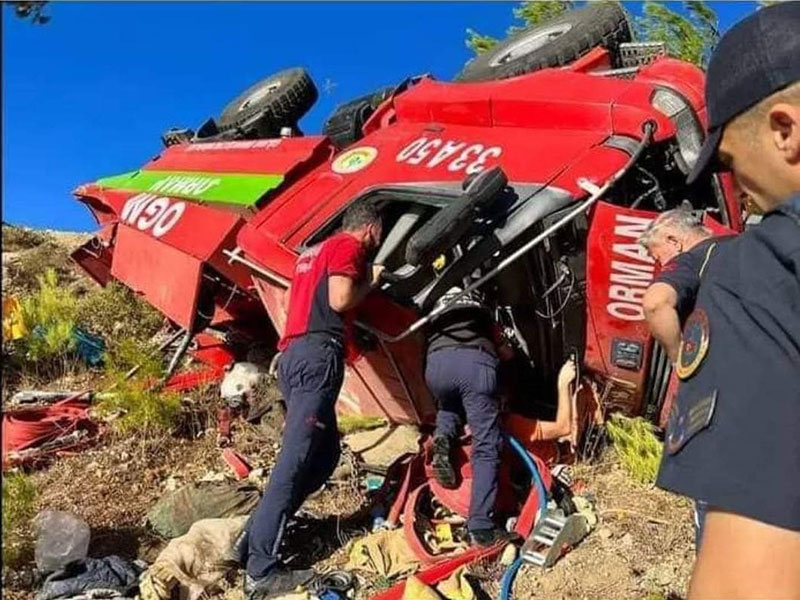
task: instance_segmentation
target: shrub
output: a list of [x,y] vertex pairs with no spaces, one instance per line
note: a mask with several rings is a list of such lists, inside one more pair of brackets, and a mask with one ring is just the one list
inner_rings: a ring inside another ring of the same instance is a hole
[[[170,432],[175,426],[181,411],[181,400],[178,394],[158,391],[152,387],[163,373],[162,357],[150,344],[144,344],[134,339],[127,338],[113,344],[106,356],[106,381],[114,387],[110,393],[102,395],[97,406],[100,413],[106,416],[116,416],[114,427],[117,432],[124,434],[136,432],[150,435]],[[126,375],[134,366],[140,366],[134,377],[126,379]]]
[[19,294],[34,293],[38,288],[38,277],[47,271],[52,270],[56,273],[59,283],[64,286],[70,285],[81,278],[61,246],[51,241],[46,241],[39,246],[19,253],[19,255],[8,261],[5,266],[5,272],[4,291]]
[[77,299],[72,291],[58,285],[57,276],[54,270],[50,269],[37,277],[39,287],[37,291],[22,298],[20,303],[22,319],[26,332],[24,337],[10,344],[10,355],[16,368],[25,373],[50,377],[62,375],[76,366],[74,354],[75,344],[74,333],[76,322]]
[[2,476],[2,560],[4,566],[14,567],[29,553],[32,547],[29,532],[29,525],[34,514],[37,491],[35,486],[29,477],[23,474],[8,474]]
[[2,248],[4,252],[12,252],[34,248],[48,241],[52,241],[52,236],[44,232],[17,226],[2,224]]
[[633,478],[641,483],[650,484],[655,483],[662,452],[662,443],[655,437],[653,426],[643,418],[628,418],[615,413],[606,424],[607,432],[624,467]]
[[163,325],[163,316],[128,288],[112,280],[106,287],[98,287],[89,291],[81,298],[77,308],[76,319],[80,326],[108,340],[130,338],[147,342]]

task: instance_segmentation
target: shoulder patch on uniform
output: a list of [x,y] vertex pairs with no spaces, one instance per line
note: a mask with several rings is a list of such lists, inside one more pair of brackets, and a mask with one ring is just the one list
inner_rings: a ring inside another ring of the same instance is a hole
[[714,389],[712,393],[693,402],[689,402],[684,406],[678,407],[677,402],[673,407],[668,425],[668,430],[665,442],[665,448],[668,454],[675,455],[691,439],[698,433],[709,426],[714,415],[718,391]]
[[687,319],[684,326],[677,360],[676,371],[680,379],[687,379],[695,373],[705,358],[710,344],[710,331],[708,318],[706,312],[700,308],[696,308]]

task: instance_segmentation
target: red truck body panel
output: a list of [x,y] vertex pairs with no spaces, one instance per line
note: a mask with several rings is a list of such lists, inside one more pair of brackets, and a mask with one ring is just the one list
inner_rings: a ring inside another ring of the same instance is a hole
[[[676,134],[676,125],[651,104],[658,85],[676,91],[687,101],[703,126],[707,118],[703,98],[703,72],[691,65],[664,57],[641,69],[631,78],[600,77],[590,72],[610,65],[606,50],[594,50],[568,68],[544,70],[506,80],[475,83],[449,83],[425,79],[382,104],[364,127],[365,137],[339,154],[325,137],[185,144],[169,147],[140,170],[144,175],[167,172],[218,177],[275,176],[275,184],[245,201],[229,203],[193,198],[191,185],[180,194],[159,193],[164,187],[134,191],[117,187],[121,178],[82,186],[74,192],[92,211],[101,225],[117,229],[103,244],[103,260],[80,254],[99,280],[110,262],[110,274],[143,295],[174,322],[192,327],[204,278],[211,273],[227,281],[241,303],[270,320],[279,333],[285,320],[281,301],[298,253],[356,199],[379,189],[409,189],[458,190],[465,177],[500,164],[513,187],[537,189],[550,188],[568,193],[574,203],[588,196],[581,179],[600,185],[625,165],[630,157],[625,147],[641,140],[645,122],[655,123],[654,144],[670,141]],[[590,212],[586,254],[586,302],[585,367],[608,384],[606,403],[634,414],[641,411],[652,346],[644,321],[640,299],[655,267],[635,240],[655,213],[628,209],[614,203],[619,190],[614,189]],[[339,409],[344,412],[386,416],[396,422],[431,422],[435,411],[423,379],[423,339],[413,335],[397,343],[381,342],[368,349],[348,368]],[[391,336],[401,332],[420,316],[417,312],[375,292],[357,312],[360,321]],[[614,340],[628,340],[642,345],[641,362],[636,368],[614,366],[611,353]],[[742,229],[740,214],[729,178],[721,177],[727,224],[734,231]],[[218,304],[214,322],[234,322],[243,315],[237,303]],[[228,260],[233,251],[246,258],[256,269]]]

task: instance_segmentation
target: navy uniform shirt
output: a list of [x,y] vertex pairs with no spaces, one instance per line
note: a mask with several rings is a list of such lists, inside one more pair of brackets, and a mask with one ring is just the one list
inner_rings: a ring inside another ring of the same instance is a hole
[[[707,318],[709,341],[706,355],[694,372],[683,379],[668,424],[664,453],[657,482],[660,487],[706,502],[713,506],[785,528],[800,530],[800,195],[765,216],[762,223],[719,246],[710,256],[697,293],[695,311],[689,321],[704,312]],[[688,340],[685,327],[682,351]]]
[[700,281],[710,258],[720,240],[729,238],[716,238],[712,237],[701,241],[690,249],[676,256],[665,264],[654,282],[665,283],[669,285],[676,291],[677,297],[676,309],[682,323],[693,309],[697,292],[700,285]]

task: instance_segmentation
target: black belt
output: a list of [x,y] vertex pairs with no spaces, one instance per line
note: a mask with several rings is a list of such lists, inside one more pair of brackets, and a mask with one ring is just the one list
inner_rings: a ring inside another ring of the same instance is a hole
[[316,341],[329,342],[340,350],[344,347],[344,343],[343,339],[333,334],[326,332],[308,332],[294,338],[292,342],[304,339],[312,341]]
[[484,345],[478,344],[454,344],[450,345],[446,345],[437,347],[427,353],[432,354],[438,352],[442,350],[455,349],[476,349],[481,351],[491,356],[496,358],[496,353],[492,350],[488,348]]

